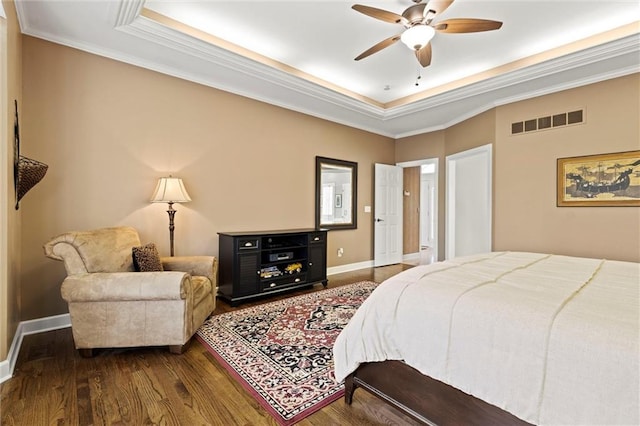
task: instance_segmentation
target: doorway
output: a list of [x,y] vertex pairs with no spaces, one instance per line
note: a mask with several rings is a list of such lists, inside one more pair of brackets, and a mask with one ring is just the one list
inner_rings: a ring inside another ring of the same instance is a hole
[[[398,166],[404,168],[406,173],[409,169],[415,169],[415,173],[409,173],[416,182],[413,187],[417,190],[415,194],[409,188],[412,184],[408,182],[403,193],[406,201],[408,197],[415,197],[419,199],[414,202],[414,211],[407,212],[409,217],[414,216],[415,226],[406,226],[405,231],[405,239],[414,239],[415,243],[405,245],[404,262],[414,264],[429,264],[438,260],[438,182],[439,162],[437,157],[419,160],[397,163]],[[408,225],[413,220],[407,220]]]

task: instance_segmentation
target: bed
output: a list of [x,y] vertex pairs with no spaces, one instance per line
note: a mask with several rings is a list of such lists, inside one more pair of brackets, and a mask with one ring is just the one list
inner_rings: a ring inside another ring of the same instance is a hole
[[636,263],[522,252],[492,252],[411,268],[383,282],[359,308],[336,340],[334,347],[335,376],[339,380],[345,380],[345,401],[351,403],[355,389],[361,387],[384,399],[414,418],[426,424],[635,424],[640,424],[639,404],[640,264]]

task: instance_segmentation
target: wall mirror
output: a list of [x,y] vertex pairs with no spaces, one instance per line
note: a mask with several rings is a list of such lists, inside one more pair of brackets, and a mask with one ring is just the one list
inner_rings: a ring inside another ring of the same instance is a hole
[[357,229],[357,162],[352,162],[316,156],[316,228],[333,229]]

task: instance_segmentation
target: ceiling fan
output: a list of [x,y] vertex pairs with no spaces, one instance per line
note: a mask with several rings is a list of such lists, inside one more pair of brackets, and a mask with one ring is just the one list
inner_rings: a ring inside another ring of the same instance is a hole
[[352,9],[369,16],[386,22],[403,25],[406,29],[401,33],[383,40],[365,51],[355,58],[356,61],[363,59],[391,45],[400,40],[411,49],[414,50],[417,60],[424,68],[431,64],[432,51],[430,41],[436,32],[447,33],[469,33],[496,30],[502,26],[502,22],[490,20],[467,18],[449,19],[433,24],[434,19],[451,5],[454,0],[431,0],[424,3],[420,0],[413,0],[415,4],[407,8],[401,15],[381,9],[358,4],[353,5]]

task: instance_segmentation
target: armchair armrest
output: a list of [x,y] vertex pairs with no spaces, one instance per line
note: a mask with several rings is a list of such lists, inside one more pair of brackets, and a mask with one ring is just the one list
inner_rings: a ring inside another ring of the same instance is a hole
[[186,272],[194,276],[205,276],[209,278],[214,288],[217,286],[217,269],[218,267],[217,258],[213,256],[178,256],[174,257],[162,257],[161,259],[164,271],[179,271]]
[[188,273],[182,272],[119,272],[115,273],[93,273],[79,274],[68,276],[62,283],[61,292],[63,299],[68,302],[128,301],[159,300],[174,300],[185,299],[191,292],[191,279]]

